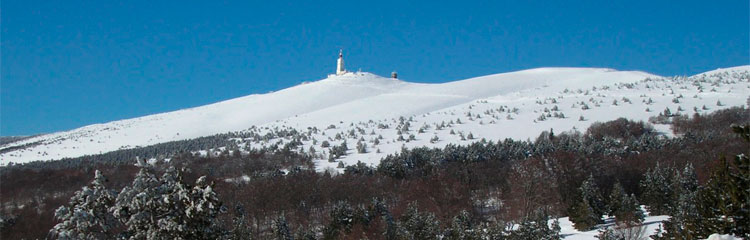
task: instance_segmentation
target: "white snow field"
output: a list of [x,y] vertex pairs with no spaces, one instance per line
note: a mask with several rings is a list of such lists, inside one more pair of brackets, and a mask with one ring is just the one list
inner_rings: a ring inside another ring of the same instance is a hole
[[[669,108],[671,112],[692,115],[746,104],[750,95],[750,65],[725,69],[721,69],[689,77],[662,77],[642,72],[595,68],[542,68],[485,76],[439,84],[412,83],[362,72],[344,74],[266,94],[256,94],[198,107],[136,118],[91,125],[68,131],[42,135],[0,146],[0,165],[76,157],[236,131],[252,131],[261,135],[284,129],[295,129],[306,136],[299,151],[315,150],[317,170],[334,168],[340,164],[351,165],[360,161],[375,166],[380,159],[401,149],[421,146],[442,147],[448,144],[467,144],[483,138],[494,141],[510,138],[523,140],[536,138],[542,131],[552,129],[556,132],[585,129],[594,122],[614,120],[621,117],[645,121]],[[327,149],[320,146],[324,140],[335,146],[346,141],[349,148],[348,154],[332,162],[328,162]],[[239,146],[246,148],[257,148],[291,140],[287,137],[274,139],[239,139]],[[358,153],[354,147],[359,140],[367,145],[367,153]],[[657,125],[656,129],[669,135],[668,125]],[[409,129],[401,131],[396,128],[404,122],[409,123]]]
[[[610,217],[605,218],[605,223],[593,230],[587,231],[579,231],[574,228],[572,223],[568,217],[558,219],[561,229],[560,233],[563,239],[568,240],[598,240],[597,236],[599,235],[601,230],[608,227],[613,227],[614,223],[613,224],[614,219]],[[668,220],[669,216],[665,216],[649,216],[645,217],[643,224],[632,229],[626,230],[633,239],[650,239],[648,236],[655,234],[663,221]],[[637,238],[637,236],[641,236],[643,238]]]

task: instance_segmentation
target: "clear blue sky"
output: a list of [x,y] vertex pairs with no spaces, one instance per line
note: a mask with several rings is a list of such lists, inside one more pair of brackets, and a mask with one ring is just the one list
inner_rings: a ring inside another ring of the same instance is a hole
[[546,66],[605,67],[626,70],[640,70],[662,75],[689,75],[718,68],[750,64],[748,1],[509,1],[346,1],[325,3],[262,1],[97,1],[4,0],[0,2],[1,34],[0,136],[26,135],[72,129],[81,126],[197,106],[250,94],[282,89],[302,82],[321,79],[335,70],[335,58],[339,48],[345,48],[347,67],[385,75],[396,69],[404,80],[420,82],[443,82],[496,73]]

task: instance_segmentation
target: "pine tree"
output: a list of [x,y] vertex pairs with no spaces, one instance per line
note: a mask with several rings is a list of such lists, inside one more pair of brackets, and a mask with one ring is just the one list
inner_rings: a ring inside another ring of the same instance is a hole
[[546,210],[542,209],[543,210],[538,210],[533,214],[520,223],[517,229],[512,231],[508,239],[535,240],[557,240],[561,239],[559,221],[555,218],[550,225],[549,223],[550,217]]
[[52,227],[51,234],[59,239],[101,239],[114,238],[113,228],[116,228],[116,221],[114,217],[108,210],[114,203],[116,195],[113,191],[107,189],[104,185],[106,180],[99,170],[96,170],[94,180],[87,186],[81,190],[76,192],[69,202],[69,207],[65,206],[59,207],[55,212],[55,218],[63,221]]
[[582,183],[579,189],[581,196],[584,200],[588,202],[588,203],[592,209],[594,214],[599,218],[606,213],[606,207],[605,203],[595,182],[593,175],[590,175],[589,178]]
[[674,203],[673,196],[674,196],[671,184],[672,180],[671,178],[672,174],[671,168],[664,168],[657,162],[656,166],[645,173],[644,178],[641,182],[640,185],[643,192],[643,199],[645,204],[651,215],[669,215],[671,212],[671,204]]
[[275,239],[280,240],[292,240],[294,239],[291,233],[286,219],[284,215],[282,213],[273,223],[272,228],[274,233]]
[[730,233],[743,238],[750,239],[750,196],[750,158],[743,154],[739,154],[735,159],[734,163],[730,164],[724,156],[720,160],[720,164],[704,187],[701,188],[698,194],[698,204],[697,209],[703,221],[697,223],[697,228],[702,230],[700,236],[702,236],[712,233],[720,233],[725,234]]
[[306,228],[300,227],[295,234],[295,235],[294,239],[301,240],[317,240],[315,232],[310,229],[313,227],[308,227]]
[[428,212],[424,213],[419,212],[416,204],[412,203],[407,207],[407,211],[400,219],[396,236],[399,239],[436,239],[439,232],[439,222],[433,214]]
[[607,205],[607,214],[611,216],[614,216],[616,212],[620,209],[623,203],[624,199],[627,195],[619,181],[617,181],[613,186],[612,190],[610,192],[609,199]]
[[367,153],[367,146],[365,142],[363,141],[358,141],[356,146],[357,152],[361,154],[363,153]]
[[480,230],[474,228],[472,223],[470,214],[464,210],[454,217],[450,226],[446,231],[447,232],[443,235],[444,239],[451,240],[460,240],[477,239],[481,239],[481,235]]
[[127,239],[215,239],[223,234],[217,223],[216,217],[221,211],[221,205],[216,194],[213,190],[212,184],[207,183],[206,178],[202,176],[196,180],[195,186],[186,185],[182,179],[182,170],[178,171],[171,167],[160,178],[156,177],[145,168],[141,169],[134,180],[131,186],[125,187],[117,197],[115,204],[110,210],[126,227],[123,237]]
[[600,230],[599,235],[596,237],[602,240],[613,240],[636,239],[645,239],[647,235],[646,229],[642,224],[644,218],[644,214],[634,194],[627,196],[623,191],[622,201],[618,209],[614,211],[615,220],[615,224]]
[[641,209],[640,205],[636,198],[634,194],[623,196],[623,201],[620,207],[614,214],[616,222],[624,223],[629,226],[639,224],[643,222],[645,215]]
[[[744,154],[739,154],[731,164],[724,156],[719,159],[719,163],[712,173],[710,178],[706,184],[697,188],[697,192],[693,190],[697,184],[694,177],[692,166],[688,165],[683,171],[679,179],[680,194],[677,209],[670,220],[664,222],[664,231],[653,239],[696,239],[705,238],[714,233],[730,234],[750,240],[750,158]],[[750,125],[732,127],[733,131],[739,134],[745,142],[750,142]]]
[[680,238],[695,238],[696,228],[696,222],[699,218],[696,199],[697,198],[698,182],[694,169],[691,164],[687,164],[681,173],[676,171],[674,182],[673,180],[674,198],[676,202],[672,215],[669,221],[674,223],[680,229],[674,229],[680,236]]
[[323,231],[324,235],[324,239],[337,239],[341,232],[349,232],[355,220],[354,215],[355,209],[347,202],[342,201],[336,203],[333,207],[329,214],[330,216],[330,221]]
[[241,240],[247,240],[251,239],[251,229],[248,225],[247,219],[245,215],[244,208],[241,204],[235,207],[235,213],[236,217],[233,220],[233,227],[228,238],[232,239]]
[[587,231],[593,229],[601,220],[601,215],[597,215],[587,200],[581,199],[575,203],[569,211],[569,218],[571,222],[573,222],[575,228],[580,231]]

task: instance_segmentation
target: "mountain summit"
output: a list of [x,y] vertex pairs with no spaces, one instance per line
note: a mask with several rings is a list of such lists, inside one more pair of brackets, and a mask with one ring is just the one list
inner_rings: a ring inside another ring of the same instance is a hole
[[[544,130],[567,131],[573,129],[584,129],[595,121],[607,121],[622,117],[638,120],[646,120],[667,108],[689,114],[745,104],[748,94],[750,66],[714,71],[687,78],[666,78],[638,71],[622,71],[600,68],[540,68],[485,76],[438,84],[413,83],[364,72],[348,72],[270,93],[250,95],[203,106],[136,118],[91,125],[68,131],[42,135],[0,145],[0,165],[38,160],[51,160],[82,156],[236,131],[257,131],[260,135],[286,128],[308,133],[310,141],[302,143],[305,150],[312,147],[324,151],[319,145],[319,141],[339,142],[335,135],[357,130],[359,138],[372,143],[374,137],[380,137],[378,146],[368,153],[346,157],[347,165],[359,160],[374,163],[386,154],[398,151],[401,147],[432,146],[438,147],[450,143],[470,142],[481,138],[494,139],[512,138],[525,139],[534,137]],[[240,144],[249,147],[261,147],[270,144],[268,140],[246,139]],[[394,129],[404,117],[410,120],[411,129]],[[316,133],[308,132],[313,128],[322,130]],[[327,162],[321,161],[321,167],[328,166]],[[470,132],[474,139],[465,139]]]

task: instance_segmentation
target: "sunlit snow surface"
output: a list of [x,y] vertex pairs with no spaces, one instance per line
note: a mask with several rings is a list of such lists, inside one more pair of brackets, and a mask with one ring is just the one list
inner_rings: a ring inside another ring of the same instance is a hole
[[[745,105],[750,94],[750,65],[726,69],[721,69],[690,77],[666,78],[642,72],[592,68],[543,68],[492,75],[439,84],[422,84],[381,77],[368,73],[350,73],[300,85],[272,93],[251,95],[199,107],[88,126],[68,131],[43,135],[0,146],[0,165],[38,160],[50,160],[87,155],[235,131],[258,131],[261,135],[275,129],[295,129],[310,136],[301,148],[308,151],[312,145],[319,155],[316,164],[318,170],[337,166],[339,162],[328,162],[326,154],[329,150],[319,145],[324,139],[337,146],[343,141],[333,139],[337,133],[346,136],[352,129],[357,131],[356,138],[347,139],[349,154],[337,160],[349,165],[361,161],[375,166],[381,158],[398,151],[403,147],[411,148],[419,146],[442,147],[449,143],[466,144],[483,138],[494,141],[510,138],[522,140],[537,138],[541,131],[553,129],[557,133],[574,129],[583,130],[596,121],[609,121],[620,117],[645,121],[668,108],[675,114],[680,107],[682,114],[705,113],[729,107]],[[410,131],[403,134],[404,138],[414,134],[414,141],[398,141],[397,127],[400,117],[412,118]],[[241,146],[260,147],[291,139],[275,139],[268,141],[244,139]],[[364,139],[370,152],[361,154],[354,151],[357,139]],[[655,125],[657,129],[668,135],[670,131],[666,125]],[[472,134],[476,139],[461,140],[460,135]],[[377,146],[372,141],[379,136],[383,138]],[[443,123],[450,125],[442,129],[435,127]],[[320,129],[316,134],[308,130],[313,127]],[[435,136],[439,137],[437,143],[429,141]],[[378,124],[390,126],[385,129],[378,128]],[[417,131],[424,126],[423,133]],[[590,109],[584,110],[584,104]]]
[[[558,219],[561,229],[561,236],[566,240],[598,240],[597,237],[604,228],[613,227],[614,223],[613,224],[614,219],[610,217],[605,219],[606,224],[599,225],[596,229],[588,231],[579,231],[574,228],[573,224],[568,217]],[[649,239],[648,236],[653,235],[656,231],[661,226],[662,222],[669,219],[669,216],[646,216],[641,226],[636,227],[637,230],[632,230],[633,233],[639,232],[643,238],[641,239]],[[632,235],[638,235],[637,233]]]
[[[579,231],[574,228],[572,222],[567,217],[557,219],[560,225],[561,231],[560,233],[563,239],[568,240],[598,240],[597,237],[603,229],[613,227],[614,223],[614,219],[611,217],[605,217],[605,224],[598,225],[595,230],[585,231]],[[670,216],[663,215],[658,216],[647,216],[641,225],[636,226],[629,231],[625,231],[634,239],[644,239],[642,240],[652,239],[648,237],[657,233],[657,229],[663,229],[662,222],[668,220]],[[712,234],[706,240],[742,240],[741,238],[726,234]]]

